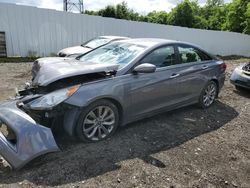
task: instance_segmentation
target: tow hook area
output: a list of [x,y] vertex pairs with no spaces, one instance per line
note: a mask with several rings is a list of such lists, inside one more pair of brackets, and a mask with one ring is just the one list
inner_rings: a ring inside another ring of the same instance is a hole
[[6,126],[9,132],[11,132],[10,136],[6,136],[0,131],[0,155],[15,169],[19,169],[33,159],[37,157],[46,153],[60,151],[54,139],[51,129],[38,124],[28,115],[24,112],[22,110],[18,109],[16,105],[17,101],[11,101],[0,105],[0,126]]

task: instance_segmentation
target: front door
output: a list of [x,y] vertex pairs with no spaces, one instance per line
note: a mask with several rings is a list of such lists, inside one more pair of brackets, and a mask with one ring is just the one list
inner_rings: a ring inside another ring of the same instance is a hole
[[160,109],[164,107],[169,106],[175,103],[176,89],[176,77],[178,76],[176,73],[178,68],[175,67],[177,63],[177,57],[175,51],[176,51],[174,46],[166,46],[154,50],[142,59],[138,64],[147,63],[154,64],[157,68],[154,73],[141,73],[135,74],[131,73],[130,78],[130,87],[128,95],[131,100],[129,116],[132,117],[139,117],[143,115],[152,111]]

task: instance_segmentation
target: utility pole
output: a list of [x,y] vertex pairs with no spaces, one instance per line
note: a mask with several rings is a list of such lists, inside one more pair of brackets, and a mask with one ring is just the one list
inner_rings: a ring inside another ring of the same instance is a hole
[[63,7],[64,11],[69,12],[76,12],[83,13],[84,11],[83,0],[63,0]]

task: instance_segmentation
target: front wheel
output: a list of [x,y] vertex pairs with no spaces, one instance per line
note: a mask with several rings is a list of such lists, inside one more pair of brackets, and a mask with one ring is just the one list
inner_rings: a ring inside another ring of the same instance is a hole
[[218,89],[217,85],[214,81],[210,81],[204,88],[201,93],[199,100],[199,106],[203,108],[207,108],[211,106],[213,104],[218,93]]
[[111,102],[108,100],[100,100],[95,102],[90,105],[85,109],[83,111],[80,115],[80,117],[78,123],[76,127],[76,132],[79,139],[85,142],[95,142],[103,140],[111,136],[115,131],[118,126],[119,120],[119,115],[117,107]]

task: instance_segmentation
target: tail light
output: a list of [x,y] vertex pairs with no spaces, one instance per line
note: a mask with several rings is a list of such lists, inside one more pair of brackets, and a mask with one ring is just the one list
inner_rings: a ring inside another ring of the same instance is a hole
[[223,64],[221,64],[221,69],[224,73],[225,72],[227,67],[226,63],[223,62]]

